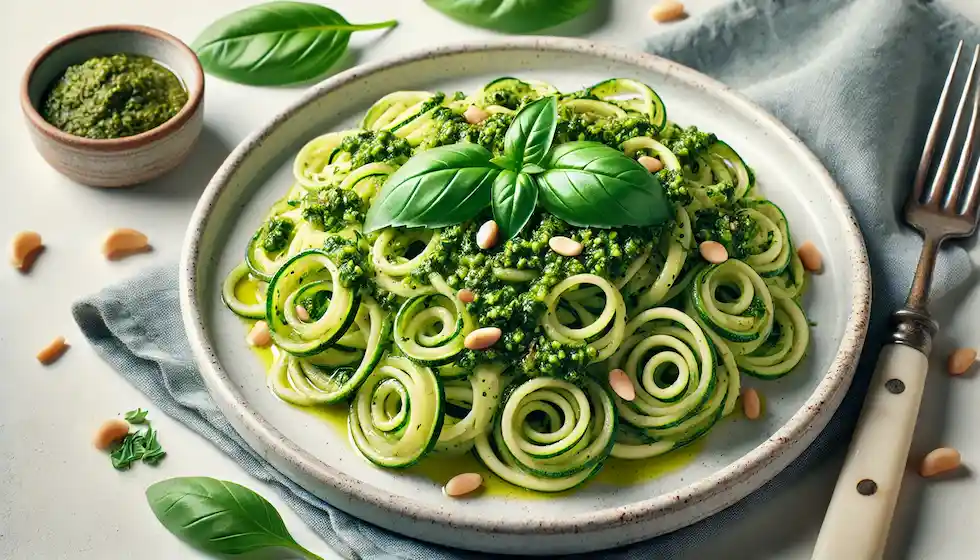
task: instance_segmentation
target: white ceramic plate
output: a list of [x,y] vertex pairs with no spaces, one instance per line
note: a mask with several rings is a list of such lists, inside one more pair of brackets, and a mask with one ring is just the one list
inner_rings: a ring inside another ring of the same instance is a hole
[[[441,48],[347,71],[316,86],[257,133],[245,140],[228,158],[205,191],[191,221],[181,264],[181,297],[185,326],[202,373],[215,400],[245,440],[296,482],[340,508],[376,524],[424,540],[476,550],[546,554],[589,551],[638,541],[688,525],[736,502],[773,477],[808,446],[831,417],[849,385],[864,337],[870,301],[869,271],[863,241],[847,203],[823,167],[804,145],[771,116],[719,83],[671,61],[576,40],[549,38],[525,38]],[[766,398],[765,417],[756,423],[734,418],[713,429],[693,463],[661,477],[625,487],[592,484],[575,493],[549,499],[524,499],[489,496],[468,500],[449,500],[432,480],[374,468],[354,453],[343,434],[310,415],[278,401],[265,386],[263,368],[246,346],[242,323],[220,303],[220,284],[226,273],[243,258],[244,247],[270,205],[291,186],[291,161],[301,145],[318,134],[354,126],[367,108],[384,94],[400,89],[471,90],[504,74],[545,80],[568,92],[610,77],[629,77],[648,83],[663,97],[670,119],[714,131],[731,145],[755,168],[762,191],[784,209],[796,240],[813,240],[825,255],[825,272],[813,278],[806,307],[816,324],[807,361],[789,376],[776,382],[747,382],[761,388]]]

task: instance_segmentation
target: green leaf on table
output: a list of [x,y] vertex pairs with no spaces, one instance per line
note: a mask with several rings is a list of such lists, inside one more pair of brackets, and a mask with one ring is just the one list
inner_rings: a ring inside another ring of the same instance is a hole
[[110,454],[111,465],[118,470],[128,470],[133,463],[140,460],[145,450],[143,442],[143,438],[140,433],[132,432],[125,436],[121,443],[116,446]]
[[238,555],[273,547],[290,549],[312,560],[323,560],[297,543],[289,533],[281,517],[272,504],[255,492],[238,484],[206,477],[177,477],[157,482],[146,490],[147,500],[157,519],[173,534],[190,545],[204,552],[221,555]]
[[118,470],[127,470],[135,463],[141,461],[150,465],[156,465],[167,455],[158,441],[157,432],[147,419],[148,411],[139,408],[125,413],[125,418],[129,423],[136,425],[143,424],[147,426],[142,430],[128,433],[110,452],[111,465]]
[[555,96],[548,96],[528,104],[520,110],[507,130],[504,139],[504,156],[514,164],[513,170],[519,170],[526,166],[538,166],[544,159],[551,148],[558,121],[557,102]]
[[533,178],[529,175],[508,170],[504,170],[497,177],[493,184],[492,193],[492,206],[494,219],[506,239],[510,239],[516,236],[527,223],[532,215],[537,204],[538,194],[538,188]]
[[669,220],[674,215],[659,180],[636,161],[617,150],[596,142],[577,141],[556,146],[549,154],[543,165],[547,171],[535,176],[540,188],[539,198],[543,207],[557,217],[574,225],[605,228],[632,225],[642,226],[659,224]]
[[157,431],[150,425],[143,434],[143,441],[144,451],[141,458],[144,463],[152,465],[156,465],[165,457],[166,453],[162,448],[157,438]]
[[580,16],[597,5],[595,0],[425,0],[429,6],[460,22],[483,28],[510,33],[528,33],[552,27]]
[[461,143],[434,148],[415,155],[387,179],[366,215],[364,231],[369,232],[386,227],[399,226],[436,228],[460,223],[473,217],[490,203],[491,186],[502,170],[491,163],[492,153],[477,144]]
[[252,85],[284,85],[312,80],[322,75],[336,63],[347,50],[351,32],[387,28],[398,24],[394,20],[371,24],[358,25],[352,24],[336,11],[319,4],[287,1],[277,1],[255,5],[224,16],[207,27],[192,44],[204,69],[211,74],[235,82]]
[[126,421],[132,424],[142,424],[146,422],[146,418],[148,414],[148,411],[140,408],[126,412],[124,417]]

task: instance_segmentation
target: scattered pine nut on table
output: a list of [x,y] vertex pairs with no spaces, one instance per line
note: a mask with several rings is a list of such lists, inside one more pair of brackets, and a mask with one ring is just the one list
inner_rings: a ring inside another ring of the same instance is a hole
[[146,235],[134,229],[128,228],[118,228],[109,232],[103,242],[102,247],[102,252],[106,259],[111,260],[118,260],[139,253],[145,252],[150,250],[150,246]]
[[66,352],[69,347],[64,337],[59,336],[42,349],[36,356],[37,360],[44,365],[50,365],[56,361]]
[[929,452],[923,459],[919,471],[921,476],[926,477],[930,477],[952,471],[960,467],[961,463],[961,455],[956,449],[947,447],[942,447]]
[[947,368],[950,375],[961,375],[967,372],[975,362],[977,358],[977,350],[972,348],[958,348],[949,355],[947,363]]
[[13,266],[22,272],[29,272],[38,256],[44,247],[41,236],[37,232],[29,231],[21,231],[14,236],[11,242],[11,252],[10,261]]
[[93,439],[93,443],[96,448],[100,450],[107,450],[115,444],[125,438],[130,430],[130,425],[126,420],[119,418],[113,418],[104,422],[97,430]]
[[664,23],[681,19],[685,16],[685,8],[683,4],[676,0],[661,0],[650,9],[650,17],[655,21],[659,23]]

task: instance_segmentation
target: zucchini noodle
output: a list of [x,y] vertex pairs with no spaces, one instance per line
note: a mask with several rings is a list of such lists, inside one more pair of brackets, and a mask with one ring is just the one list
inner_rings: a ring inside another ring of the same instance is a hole
[[[633,79],[613,78],[569,94],[543,82],[503,76],[471,94],[397,90],[376,101],[355,129],[326,132],[303,145],[293,163],[293,185],[270,209],[221,285],[221,298],[230,310],[248,322],[265,321],[271,336],[274,358],[266,378],[271,391],[283,401],[302,407],[347,407],[349,441],[366,460],[386,468],[406,468],[432,455],[444,461],[471,452],[498,478],[534,491],[560,492],[582,485],[610,460],[650,460],[699,439],[736,408],[743,374],[769,380],[788,374],[806,357],[811,329],[802,304],[808,277],[794,247],[787,218],[779,207],[761,196],[752,171],[730,145],[705,132],[669,121],[664,103],[652,88]],[[670,202],[673,219],[664,225],[607,229],[572,226],[538,208],[518,235],[485,250],[476,245],[476,230],[493,215],[488,207],[469,222],[442,228],[388,228],[365,234],[364,218],[388,177],[413,156],[430,148],[461,142],[477,143],[501,157],[506,130],[524,104],[544,96],[557,96],[558,118],[553,144],[584,140],[604,143],[647,165],[656,157],[656,174]],[[730,258],[714,265],[705,261],[697,248],[707,239],[725,245]],[[489,348],[475,351],[466,338],[486,326],[500,329],[500,337]],[[608,375],[615,368],[623,371],[636,392],[631,401],[614,392]],[[549,249],[554,236],[568,237],[583,247],[574,257]],[[487,118],[469,123],[475,113]]]

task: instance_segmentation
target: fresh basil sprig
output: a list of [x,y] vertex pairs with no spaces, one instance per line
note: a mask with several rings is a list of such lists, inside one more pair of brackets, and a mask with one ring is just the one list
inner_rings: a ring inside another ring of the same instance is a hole
[[360,25],[352,24],[334,10],[318,4],[287,1],[275,1],[249,7],[232,13],[214,22],[203,31],[192,45],[206,71],[216,76],[235,82],[252,85],[283,85],[307,81],[320,76],[338,61],[347,49],[351,32],[388,28],[398,24],[394,20],[371,24]]
[[510,33],[528,33],[548,28],[580,16],[589,10],[597,3],[593,0],[425,0],[429,6],[458,21],[471,25],[488,29]]
[[418,153],[388,178],[367,215],[364,228],[366,232],[393,226],[437,228],[462,222],[474,217],[489,204],[498,226],[507,239],[513,238],[525,227],[538,204],[556,216],[576,226],[603,227],[656,225],[669,220],[673,214],[663,188],[656,176],[622,152],[599,143],[579,141],[553,146],[558,120],[556,97],[548,96],[529,103],[519,111],[505,134],[503,155],[496,157],[480,145],[469,143],[447,145]]
[[197,549],[215,555],[239,555],[274,547],[289,549],[311,560],[323,560],[319,556],[307,550],[296,542],[288,531],[280,515],[272,504],[255,492],[238,484],[206,477],[177,477],[157,482],[146,490],[147,500],[157,519],[173,534]]

